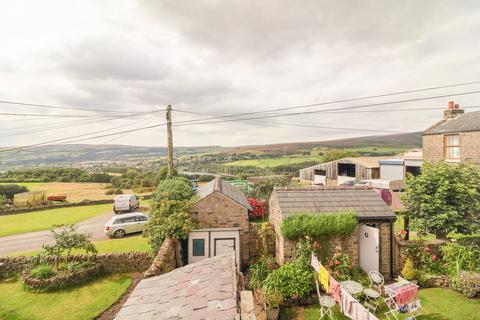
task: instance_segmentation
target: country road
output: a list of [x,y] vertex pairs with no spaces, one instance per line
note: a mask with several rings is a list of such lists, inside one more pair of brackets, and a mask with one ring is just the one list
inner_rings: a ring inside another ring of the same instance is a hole
[[[47,230],[43,231],[39,231],[3,237],[0,237],[0,256],[4,256],[8,254],[20,252],[40,250],[43,244],[51,243],[51,240],[49,236],[50,232]],[[92,233],[92,241],[105,240],[109,239],[104,233],[103,229],[105,223],[113,214],[113,212],[108,212],[106,213],[78,223],[78,231],[85,233]]]

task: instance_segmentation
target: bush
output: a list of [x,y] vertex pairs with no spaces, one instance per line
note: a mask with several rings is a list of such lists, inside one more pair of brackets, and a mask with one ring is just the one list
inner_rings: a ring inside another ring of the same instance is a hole
[[457,239],[457,243],[461,245],[467,246],[471,246],[470,245],[477,248],[477,250],[480,250],[480,236],[478,235],[470,235],[468,236],[463,236]]
[[254,263],[249,266],[248,275],[248,289],[254,290],[260,288],[263,282],[268,276],[272,271],[278,267],[275,262],[274,258],[270,257],[262,257],[258,262]]
[[115,191],[114,189],[108,189],[105,193],[105,195],[113,195]]
[[480,252],[472,246],[465,246],[455,243],[449,243],[441,248],[443,255],[444,267],[447,274],[454,276],[458,274],[460,270],[471,271],[475,271],[479,270],[480,266]]
[[87,269],[94,266],[95,264],[94,262],[90,261],[81,261],[77,262],[73,262],[67,265],[67,269],[70,271],[75,271],[85,269]]
[[38,279],[47,279],[52,277],[56,275],[56,273],[54,269],[49,265],[45,264],[43,264],[33,268],[30,272],[31,276],[32,276]]
[[474,298],[480,296],[480,273],[476,272],[465,271],[461,271],[458,276],[454,279],[453,283],[453,287],[458,291],[465,295],[466,297],[470,298]]
[[122,189],[118,188],[114,190],[114,194],[118,195],[123,194],[123,193]]
[[6,196],[1,194],[0,195],[0,207],[5,206],[8,202],[8,200]]
[[413,260],[411,258],[407,258],[407,259],[403,268],[401,272],[402,276],[407,280],[411,280],[415,278],[416,272],[415,272]]
[[24,192],[28,192],[28,188],[27,188],[24,186],[22,186],[14,184],[0,184],[0,195],[4,195],[6,198],[11,200],[13,199],[15,194]]
[[272,292],[279,293],[282,297],[289,299],[296,297],[301,298],[306,296],[313,290],[313,278],[308,265],[303,264],[300,260],[295,260],[295,261],[286,263],[268,275],[263,283],[262,288],[266,295]]
[[193,191],[190,183],[187,179],[178,177],[162,180],[159,184],[153,196],[154,203],[162,202],[160,201],[165,200],[175,200],[179,201],[188,200],[193,196]]
[[311,213],[299,214],[292,216],[286,218],[282,224],[281,229],[282,234],[286,239],[295,240],[307,236],[313,238],[318,238],[330,236],[349,236],[355,231],[357,224],[356,216],[352,213],[344,212],[346,213]]

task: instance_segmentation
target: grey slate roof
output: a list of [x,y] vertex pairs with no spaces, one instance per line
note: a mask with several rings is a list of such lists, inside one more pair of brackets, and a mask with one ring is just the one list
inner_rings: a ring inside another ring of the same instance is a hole
[[480,131],[480,111],[475,112],[471,112],[458,115],[454,118],[450,118],[442,121],[436,124],[422,133],[425,135],[437,134],[450,133],[471,131]]
[[142,280],[133,291],[115,318],[117,320],[145,319],[164,320],[205,319],[211,320],[215,319],[230,320],[236,319],[237,313],[237,297],[235,260],[233,255],[220,255],[187,265],[162,275]]
[[329,213],[349,211],[353,211],[359,219],[394,219],[396,216],[389,206],[383,200],[373,189],[359,188],[337,188],[325,187],[323,188],[314,188],[302,189],[298,188],[290,189],[286,188],[282,189],[275,189],[274,193],[277,199],[280,210],[283,216],[286,217],[295,213]]
[[249,210],[253,210],[249,204],[245,195],[241,189],[226,182],[222,180],[218,177],[217,177],[204,186],[200,187],[196,194],[202,199],[215,192],[220,192],[235,201]]

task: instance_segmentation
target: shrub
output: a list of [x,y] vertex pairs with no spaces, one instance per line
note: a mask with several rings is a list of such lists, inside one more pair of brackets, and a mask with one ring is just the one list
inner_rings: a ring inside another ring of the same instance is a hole
[[105,193],[105,195],[113,195],[115,191],[114,189],[108,189]]
[[457,243],[450,243],[442,247],[443,258],[444,262],[444,266],[447,273],[454,276],[458,274],[460,270],[473,271],[479,270],[480,266],[480,252],[470,245],[468,246],[464,246]]
[[114,190],[114,194],[119,195],[119,194],[123,194],[123,193],[122,189],[118,188]]
[[95,265],[95,263],[91,261],[80,261],[78,262],[73,262],[67,265],[67,269],[70,271],[73,271],[85,269],[89,268]]
[[355,231],[357,224],[357,220],[355,214],[348,212],[343,213],[320,213],[316,214],[312,213],[298,214],[286,218],[282,224],[281,229],[282,234],[286,239],[295,240],[307,236],[313,238],[319,238],[331,236],[349,236]]
[[283,297],[279,292],[275,291],[272,291],[265,293],[265,300],[266,304],[269,309],[274,309],[279,308],[279,307],[283,302]]
[[28,190],[25,186],[22,186],[14,184],[0,184],[0,195],[4,195],[6,198],[11,200],[13,199],[15,194],[25,192],[29,191]]
[[179,177],[175,177],[173,178],[165,179],[160,182],[153,196],[154,203],[160,202],[163,200],[176,200],[181,201],[190,199],[193,195],[193,191],[190,183],[187,179]]
[[266,295],[272,292],[276,292],[282,295],[282,297],[289,299],[295,297],[305,297],[312,291],[313,287],[312,274],[309,270],[309,266],[304,264],[298,260],[286,263],[268,275],[263,283],[262,288]]
[[274,258],[270,257],[262,257],[257,262],[250,265],[248,272],[249,277],[248,278],[248,288],[252,290],[257,289],[261,287],[262,283],[268,276],[272,271],[278,267],[275,262]]
[[414,268],[414,264],[412,259],[408,257],[403,268],[401,272],[402,276],[407,280],[411,280],[415,277],[416,273]]
[[333,254],[332,258],[327,258],[324,264],[326,268],[333,277],[339,281],[343,281],[352,279],[354,275],[352,271],[353,271],[352,259],[347,255],[343,253],[340,247],[337,247],[334,254]]
[[2,194],[0,194],[0,207],[5,206],[8,202],[8,200],[6,196]]
[[34,277],[38,279],[47,279],[52,277],[56,275],[56,273],[54,269],[49,265],[45,264],[43,264],[33,268],[30,272],[30,274]]
[[275,244],[275,232],[271,224],[267,222],[261,224],[259,229],[258,230],[258,237],[256,241],[256,245],[258,249],[262,256],[267,256],[269,253],[269,244],[271,243]]
[[457,243],[461,245],[468,246],[470,245],[480,250],[480,236],[478,235],[466,235],[468,236],[463,236],[457,239]]
[[469,298],[474,298],[480,296],[480,273],[476,272],[466,271],[461,271],[458,275],[453,282],[453,286],[456,290],[460,292]]

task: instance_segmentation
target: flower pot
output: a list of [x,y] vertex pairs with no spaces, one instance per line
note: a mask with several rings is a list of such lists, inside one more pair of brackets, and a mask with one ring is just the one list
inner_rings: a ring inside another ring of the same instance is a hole
[[280,309],[278,308],[271,309],[267,308],[266,311],[266,319],[269,320],[277,320],[279,316],[279,313]]

